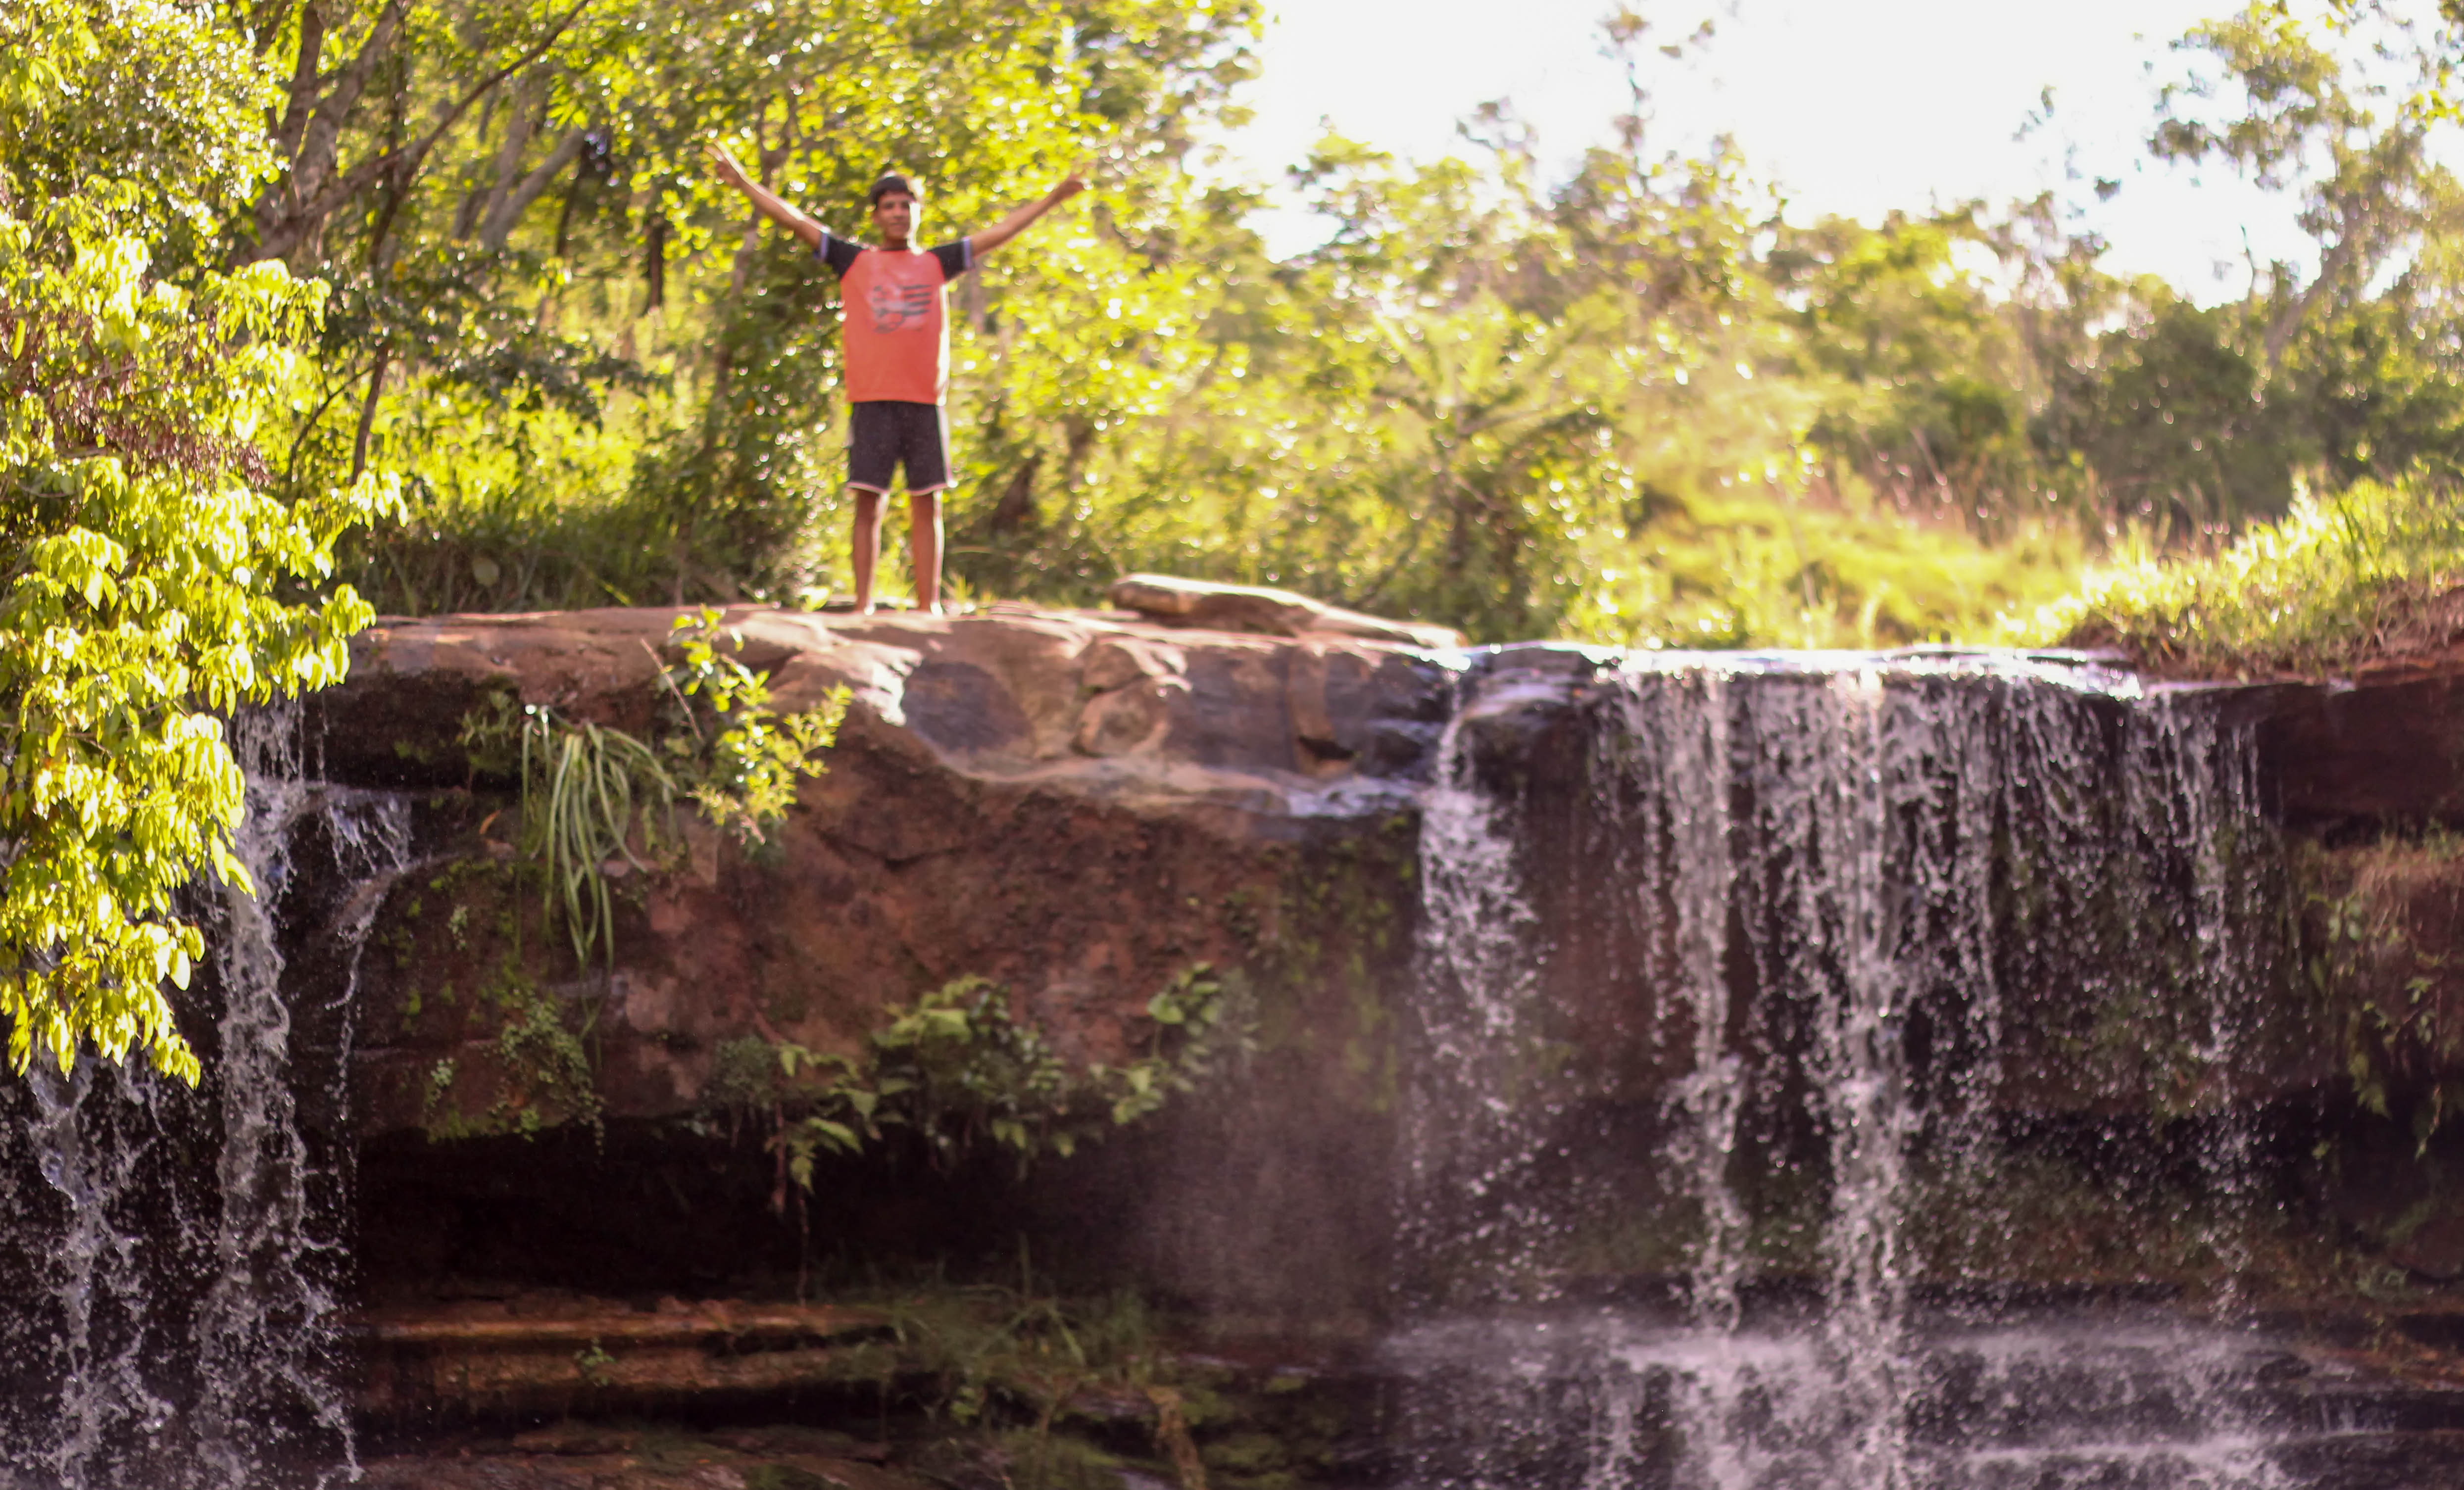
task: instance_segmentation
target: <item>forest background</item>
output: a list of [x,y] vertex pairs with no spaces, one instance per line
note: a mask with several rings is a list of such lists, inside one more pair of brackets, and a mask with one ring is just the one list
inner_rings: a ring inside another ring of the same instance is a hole
[[[152,274],[170,283],[266,261],[330,287],[313,353],[258,436],[273,491],[292,501],[377,471],[401,477],[401,510],[344,540],[341,572],[383,612],[753,600],[811,604],[847,586],[834,286],[705,172],[699,142],[728,140],[776,189],[852,231],[871,177],[893,164],[927,182],[927,236],[968,230],[1091,158],[1100,190],[957,287],[951,565],[957,597],[1085,603],[1133,569],[1286,585],[1341,604],[1453,623],[1482,641],[1555,635],[1639,646],[1889,644],[1981,636],[2074,588],[2092,560],[2221,546],[2245,524],[2364,480],[2439,482],[2464,461],[2464,194],[2429,148],[2453,42],[2360,11],[2327,26],[2261,3],[2183,38],[2192,70],[2148,122],[2152,153],[2236,168],[2297,198],[2319,267],[2253,263],[2244,298],[2206,309],[2160,279],[2112,275],[2051,199],[1793,226],[1731,148],[1668,153],[1654,146],[1647,65],[1706,35],[1617,11],[1601,39],[1628,63],[1634,98],[1571,174],[1551,179],[1507,104],[1465,121],[1459,158],[1412,167],[1331,137],[1295,172],[1333,229],[1324,246],[1276,261],[1250,224],[1260,199],[1192,173],[1199,142],[1233,128],[1260,13],[1253,0],[240,0],[218,5],[103,0],[99,51],[60,71],[73,106],[0,142],[22,193],[197,142],[203,116],[260,119],[268,159],[157,218]],[[55,6],[9,0],[30,25]]]

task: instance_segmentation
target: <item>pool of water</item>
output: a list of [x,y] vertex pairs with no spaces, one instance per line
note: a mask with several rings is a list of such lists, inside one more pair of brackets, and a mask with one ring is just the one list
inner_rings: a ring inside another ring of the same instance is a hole
[[[2405,1415],[2331,1355],[2249,1332],[2163,1320],[2096,1317],[1985,1324],[1918,1319],[1885,1346],[1827,1327],[1821,1318],[1707,1330],[1617,1310],[1568,1310],[1434,1319],[1395,1336],[1383,1355],[1397,1383],[1397,1457],[1415,1490],[2296,1490],[2345,1482],[2334,1446],[2377,1444]],[[2421,1454],[2447,1447],[2435,1431],[2413,1440]],[[2464,1456],[2446,1460],[2459,1478],[2420,1483],[2464,1483]]]

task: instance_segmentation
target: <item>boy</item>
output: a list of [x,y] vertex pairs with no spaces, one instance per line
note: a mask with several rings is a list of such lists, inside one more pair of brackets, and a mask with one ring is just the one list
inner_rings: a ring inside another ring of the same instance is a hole
[[877,248],[839,237],[748,177],[729,152],[714,142],[705,148],[718,178],[746,194],[761,212],[803,240],[839,276],[842,289],[844,379],[849,404],[849,484],[856,509],[852,552],[857,613],[870,615],[885,501],[893,470],[902,467],[911,503],[911,536],[917,603],[927,613],[938,615],[942,532],[938,494],[949,483],[947,431],[942,405],[948,371],[946,284],[1052,208],[1084,189],[1083,178],[1073,173],[1040,199],[1015,209],[988,229],[922,252],[912,246],[921,214],[917,191],[904,176],[885,172],[870,188],[871,216],[880,242]]

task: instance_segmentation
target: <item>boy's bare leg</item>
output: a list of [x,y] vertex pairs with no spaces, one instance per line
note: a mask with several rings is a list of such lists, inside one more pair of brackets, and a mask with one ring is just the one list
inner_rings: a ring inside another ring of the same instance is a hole
[[851,553],[857,615],[869,615],[873,612],[875,577],[887,493],[865,488],[849,488],[856,503]]
[[943,531],[938,490],[911,493],[911,537],[917,605],[923,613],[941,615],[940,588]]

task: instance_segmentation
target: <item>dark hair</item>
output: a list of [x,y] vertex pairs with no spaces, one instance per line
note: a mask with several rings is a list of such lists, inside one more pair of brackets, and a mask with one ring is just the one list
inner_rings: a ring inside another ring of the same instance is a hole
[[919,196],[907,177],[895,172],[885,172],[875,182],[869,189],[869,205],[877,208],[883,197],[893,192],[906,194],[913,198]]

